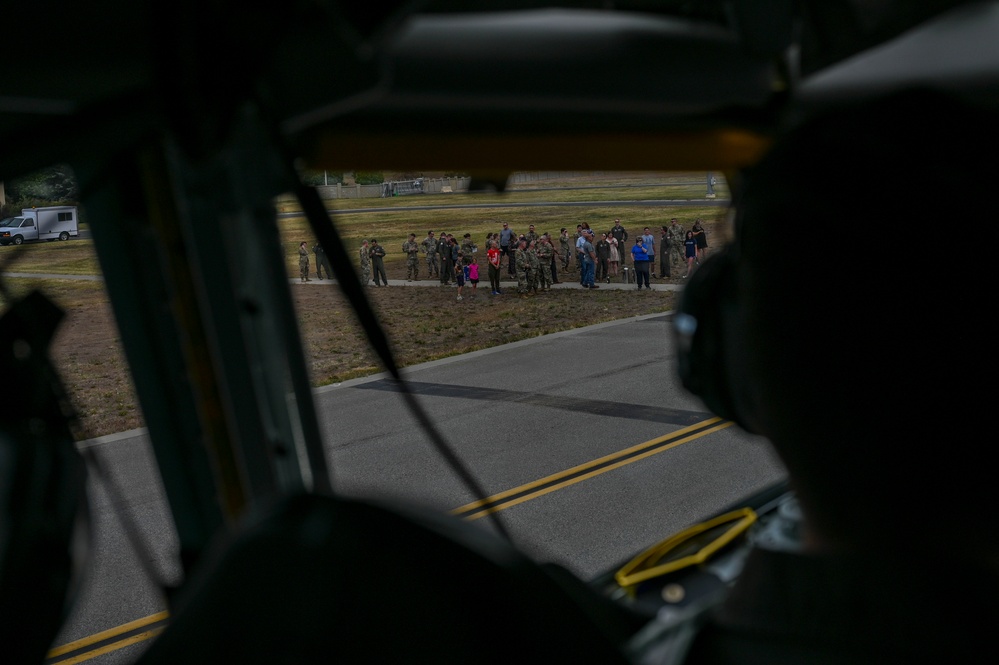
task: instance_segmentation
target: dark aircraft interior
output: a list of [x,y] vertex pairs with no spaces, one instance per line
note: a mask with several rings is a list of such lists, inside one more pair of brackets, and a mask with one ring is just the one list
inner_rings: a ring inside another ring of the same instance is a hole
[[[346,2],[342,0],[291,0],[283,3],[99,1],[89,3],[17,2],[3,12],[10,29],[32,36],[18,54],[11,39],[0,94],[0,180],[10,180],[55,163],[73,167],[177,533],[184,583],[169,591],[171,623],[142,656],[139,663],[478,662],[681,663],[684,651],[651,629],[670,583],[693,589],[683,610],[693,614],[718,601],[732,582],[708,570],[706,562],[743,557],[749,536],[778,539],[796,515],[787,483],[768,489],[592,582],[527,557],[508,542],[498,516],[485,531],[444,515],[339,497],[327,462],[282,258],[274,244],[276,195],[294,193],[383,367],[394,377],[424,434],[474,494],[486,495],[408,390],[339,234],[317,193],[299,180],[300,169],[464,169],[477,190],[503,191],[513,170],[711,170],[724,173],[738,202],[740,180],[787,131],[816,117],[913,90],[934,90],[999,114],[999,4],[991,2],[873,0],[654,0],[539,2],[532,0]],[[5,389],[27,397],[27,409],[0,419],[0,626],[11,663],[42,663],[69,609],[85,565],[87,463],[76,447],[72,410],[47,351],[62,314],[41,292],[11,303],[0,317],[0,371]],[[239,277],[236,253],[215,251],[227,243],[260,269]],[[737,419],[711,394],[704,400],[721,416]],[[697,392],[696,366],[684,379]]]

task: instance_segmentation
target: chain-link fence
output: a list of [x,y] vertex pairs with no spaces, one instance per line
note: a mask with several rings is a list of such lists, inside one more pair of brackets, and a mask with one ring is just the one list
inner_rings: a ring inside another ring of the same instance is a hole
[[393,181],[377,184],[359,185],[346,185],[339,183],[332,185],[322,185],[317,187],[320,197],[324,199],[340,199],[383,198],[419,194],[435,194],[468,191],[470,177],[452,177],[450,178],[425,178],[403,181]]
[[[342,199],[383,198],[421,194],[435,194],[465,192],[469,190],[470,177],[448,177],[446,178],[422,178],[363,185],[359,184],[347,185],[340,183],[328,185],[321,185],[316,188],[323,199]],[[513,185],[580,178],[590,175],[600,175],[590,172],[516,172],[510,175],[507,185]],[[676,186],[706,183],[706,198],[715,198],[714,186],[718,183],[713,173],[708,172],[705,179],[682,183],[670,183]]]

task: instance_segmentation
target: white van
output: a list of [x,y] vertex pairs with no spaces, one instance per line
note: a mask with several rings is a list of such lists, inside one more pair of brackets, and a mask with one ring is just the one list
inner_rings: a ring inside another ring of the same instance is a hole
[[52,207],[29,208],[22,209],[21,216],[0,220],[0,245],[19,245],[26,241],[57,240],[63,241],[79,235],[78,224],[78,212],[76,206],[50,206]]

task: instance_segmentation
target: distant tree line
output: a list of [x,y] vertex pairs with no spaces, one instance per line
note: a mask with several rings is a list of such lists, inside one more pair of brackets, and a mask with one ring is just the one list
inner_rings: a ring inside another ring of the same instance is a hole
[[[78,184],[70,167],[66,165],[57,165],[14,180],[5,181],[6,202],[0,207],[0,217],[4,218],[19,215],[23,208],[57,205],[77,205],[79,196]],[[352,176],[354,183],[362,185],[381,184],[386,181],[386,173],[382,171],[366,171],[342,172],[309,170],[301,173],[303,183],[313,186],[333,185],[344,182],[346,176]],[[394,172],[389,174],[391,180],[401,181],[413,180],[424,176],[421,172]],[[444,177],[464,176],[464,173],[445,173]]]
[[72,170],[67,165],[56,165],[17,179],[5,181],[4,185],[6,202],[0,208],[0,217],[18,216],[23,208],[57,205],[76,205],[79,197],[78,187]]

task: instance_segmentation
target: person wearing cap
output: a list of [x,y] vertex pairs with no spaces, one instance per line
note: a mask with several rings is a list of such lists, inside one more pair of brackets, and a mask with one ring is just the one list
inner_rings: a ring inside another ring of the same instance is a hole
[[540,280],[540,263],[537,251],[537,241],[527,239],[527,255],[530,267],[528,276],[529,284],[529,290],[536,294],[538,293],[538,287]]
[[559,250],[563,272],[567,270],[570,264],[572,256],[572,242],[568,235],[566,228],[562,227],[560,231],[559,242]]
[[545,232],[542,236],[543,241],[547,242],[549,249],[550,259],[549,257],[550,275],[551,277],[550,284],[559,284],[558,271],[557,263],[558,252],[555,248],[554,242],[549,232]]
[[416,235],[411,232],[407,241],[403,243],[402,248],[407,257],[407,281],[418,281],[418,263],[419,245],[416,241]]
[[582,246],[583,260],[583,271],[584,276],[581,285],[586,288],[592,289],[599,288],[595,283],[595,267],[597,258],[593,242],[594,238],[593,230],[585,230],[583,235],[584,241]]
[[517,292],[521,298],[526,298],[530,287],[530,260],[527,249],[527,242],[525,238],[521,237],[518,242],[518,246],[514,253],[516,264],[516,274],[518,283]]
[[536,244],[535,249],[539,265],[537,280],[538,285],[542,291],[550,290],[553,282],[552,268],[553,266],[554,249],[546,232],[540,236]]
[[434,231],[429,230],[426,238],[421,243],[421,250],[425,254],[425,258],[427,265],[427,271],[428,277],[439,277],[439,255],[437,247],[437,241],[434,236]]
[[463,265],[468,265],[473,261],[475,252],[477,254],[477,245],[472,241],[470,233],[465,233],[460,248],[462,255]]
[[309,258],[309,253],[306,242],[302,241],[299,246],[298,250],[299,256],[299,264],[301,280],[303,282],[311,281],[308,276],[309,272],[310,259]]

